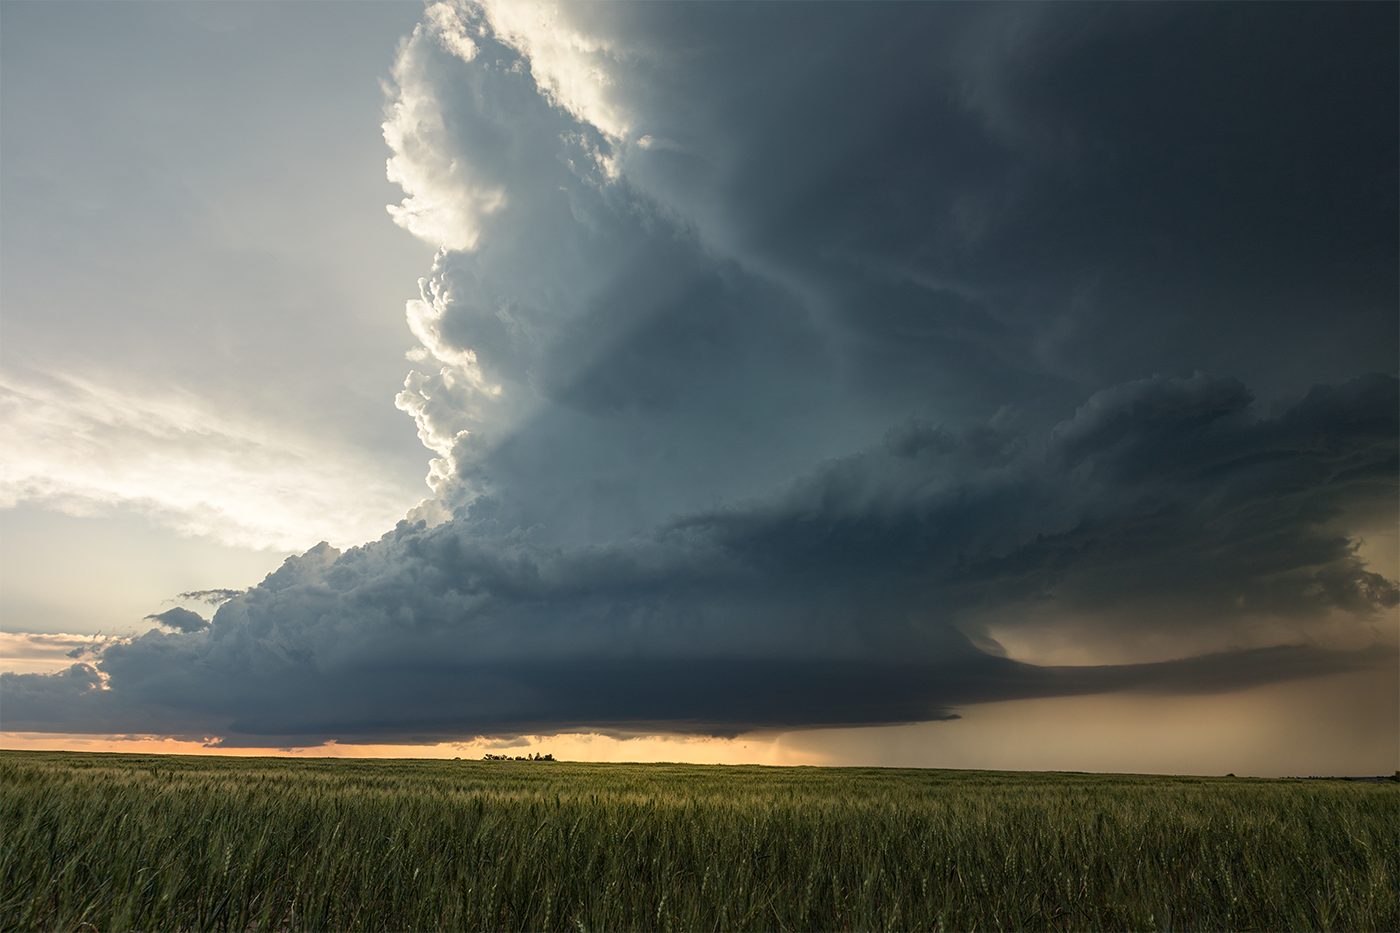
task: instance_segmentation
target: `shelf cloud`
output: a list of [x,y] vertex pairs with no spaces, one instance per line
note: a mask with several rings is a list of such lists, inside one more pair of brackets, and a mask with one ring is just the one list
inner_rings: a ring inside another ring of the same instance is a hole
[[1140,664],[1047,668],[998,657],[982,626],[1011,609],[1030,618],[1084,613],[1165,636],[1273,625],[1284,642],[1290,625],[1339,612],[1374,620],[1400,603],[1396,583],[1368,569],[1351,541],[1327,527],[1330,516],[1395,507],[1397,380],[1378,376],[1316,390],[1274,418],[1250,418],[1243,385],[1200,377],[1153,379],[1101,391],[1042,439],[982,427],[961,432],[924,431],[922,445],[909,444],[907,423],[890,434],[899,439],[830,463],[765,499],[673,519],[648,532],[603,544],[562,545],[498,518],[510,504],[484,496],[436,528],[405,522],[381,540],[343,553],[321,544],[221,606],[207,632],[197,614],[174,608],[158,618],[179,633],[154,632],[104,649],[98,670],[80,663],[60,677],[6,674],[7,720],[16,728],[71,730],[84,722],[123,723],[128,733],[155,710],[177,711],[212,734],[374,737],[385,741],[601,727],[733,734],[754,729],[946,719],[965,703],[1126,690],[1206,692],[1395,663],[1393,642],[1344,651],[1296,643]]

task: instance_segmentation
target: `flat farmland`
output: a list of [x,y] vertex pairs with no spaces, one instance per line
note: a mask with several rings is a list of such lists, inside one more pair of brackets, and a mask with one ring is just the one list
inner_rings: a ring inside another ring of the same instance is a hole
[[0,756],[0,926],[7,930],[1388,930],[1400,928],[1400,786],[1393,783],[879,769],[590,764],[553,762],[185,757],[4,751]]

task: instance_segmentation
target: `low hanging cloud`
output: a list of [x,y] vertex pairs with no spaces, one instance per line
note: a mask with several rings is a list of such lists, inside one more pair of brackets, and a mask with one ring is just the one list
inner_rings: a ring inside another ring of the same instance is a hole
[[604,546],[558,547],[533,542],[528,529],[500,527],[485,500],[435,529],[404,524],[380,541],[342,553],[322,544],[219,608],[208,631],[146,634],[58,677],[5,674],[6,721],[13,728],[79,731],[97,722],[124,731],[396,741],[600,728],[737,734],[746,730],[945,719],[967,703],[1113,691],[1206,692],[1395,663],[1393,641],[1345,652],[1299,643],[1143,664],[1050,669],[1009,660],[976,645],[979,620],[1007,609],[1114,613],[1120,626],[1220,628],[1346,613],[1360,620],[1379,617],[1400,602],[1396,583],[1368,569],[1348,539],[1328,529],[1329,520],[1352,509],[1395,509],[1397,380],[1379,376],[1315,390],[1273,418],[1254,417],[1240,383],[1201,376],[1147,380],[1100,392],[1043,438],[1011,434],[992,427],[929,433],[937,442],[874,446],[748,505],[682,517],[633,539]]
[[[1209,692],[1396,664],[1397,568],[1369,565],[1361,538],[1396,522],[1395,97],[1392,8],[1088,8],[927,5],[788,7],[440,4],[400,48],[385,126],[390,176],[406,191],[393,219],[440,249],[407,312],[415,366],[397,399],[430,450],[434,501],[376,541],[342,551],[324,542],[220,605],[206,628],[183,616],[56,675],[2,674],[8,729],[220,736],[225,743],[412,742],[592,729],[730,735],[752,730],[944,720],[971,703],[1120,691]],[[1052,633],[1101,663],[1072,667],[1028,664],[996,640],[1005,633]],[[1308,48],[1322,29],[1354,53],[1319,80]],[[1317,198],[1296,197],[1300,177],[1318,180]],[[1122,646],[1153,646],[1124,664]]]
[[187,634],[197,632],[207,627],[210,623],[198,613],[180,607],[176,607],[161,613],[145,616],[145,621],[153,621],[162,626],[168,627]]

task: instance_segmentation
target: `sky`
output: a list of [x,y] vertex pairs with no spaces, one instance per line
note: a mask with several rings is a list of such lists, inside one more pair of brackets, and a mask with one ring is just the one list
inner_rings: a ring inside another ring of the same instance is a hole
[[1400,71],[1395,4],[5,3],[0,7],[0,389],[7,441],[0,453],[0,736],[7,748],[468,757],[504,747],[569,758],[1247,774],[1388,774],[1400,765],[1400,406],[1397,262]]

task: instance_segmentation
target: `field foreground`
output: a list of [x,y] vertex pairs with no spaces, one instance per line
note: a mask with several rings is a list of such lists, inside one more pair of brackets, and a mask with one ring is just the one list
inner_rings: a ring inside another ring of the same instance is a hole
[[0,927],[6,930],[633,930],[926,930],[1394,930],[1400,927],[1400,786],[1388,783],[900,770],[416,760],[260,759],[4,751],[0,756]]

